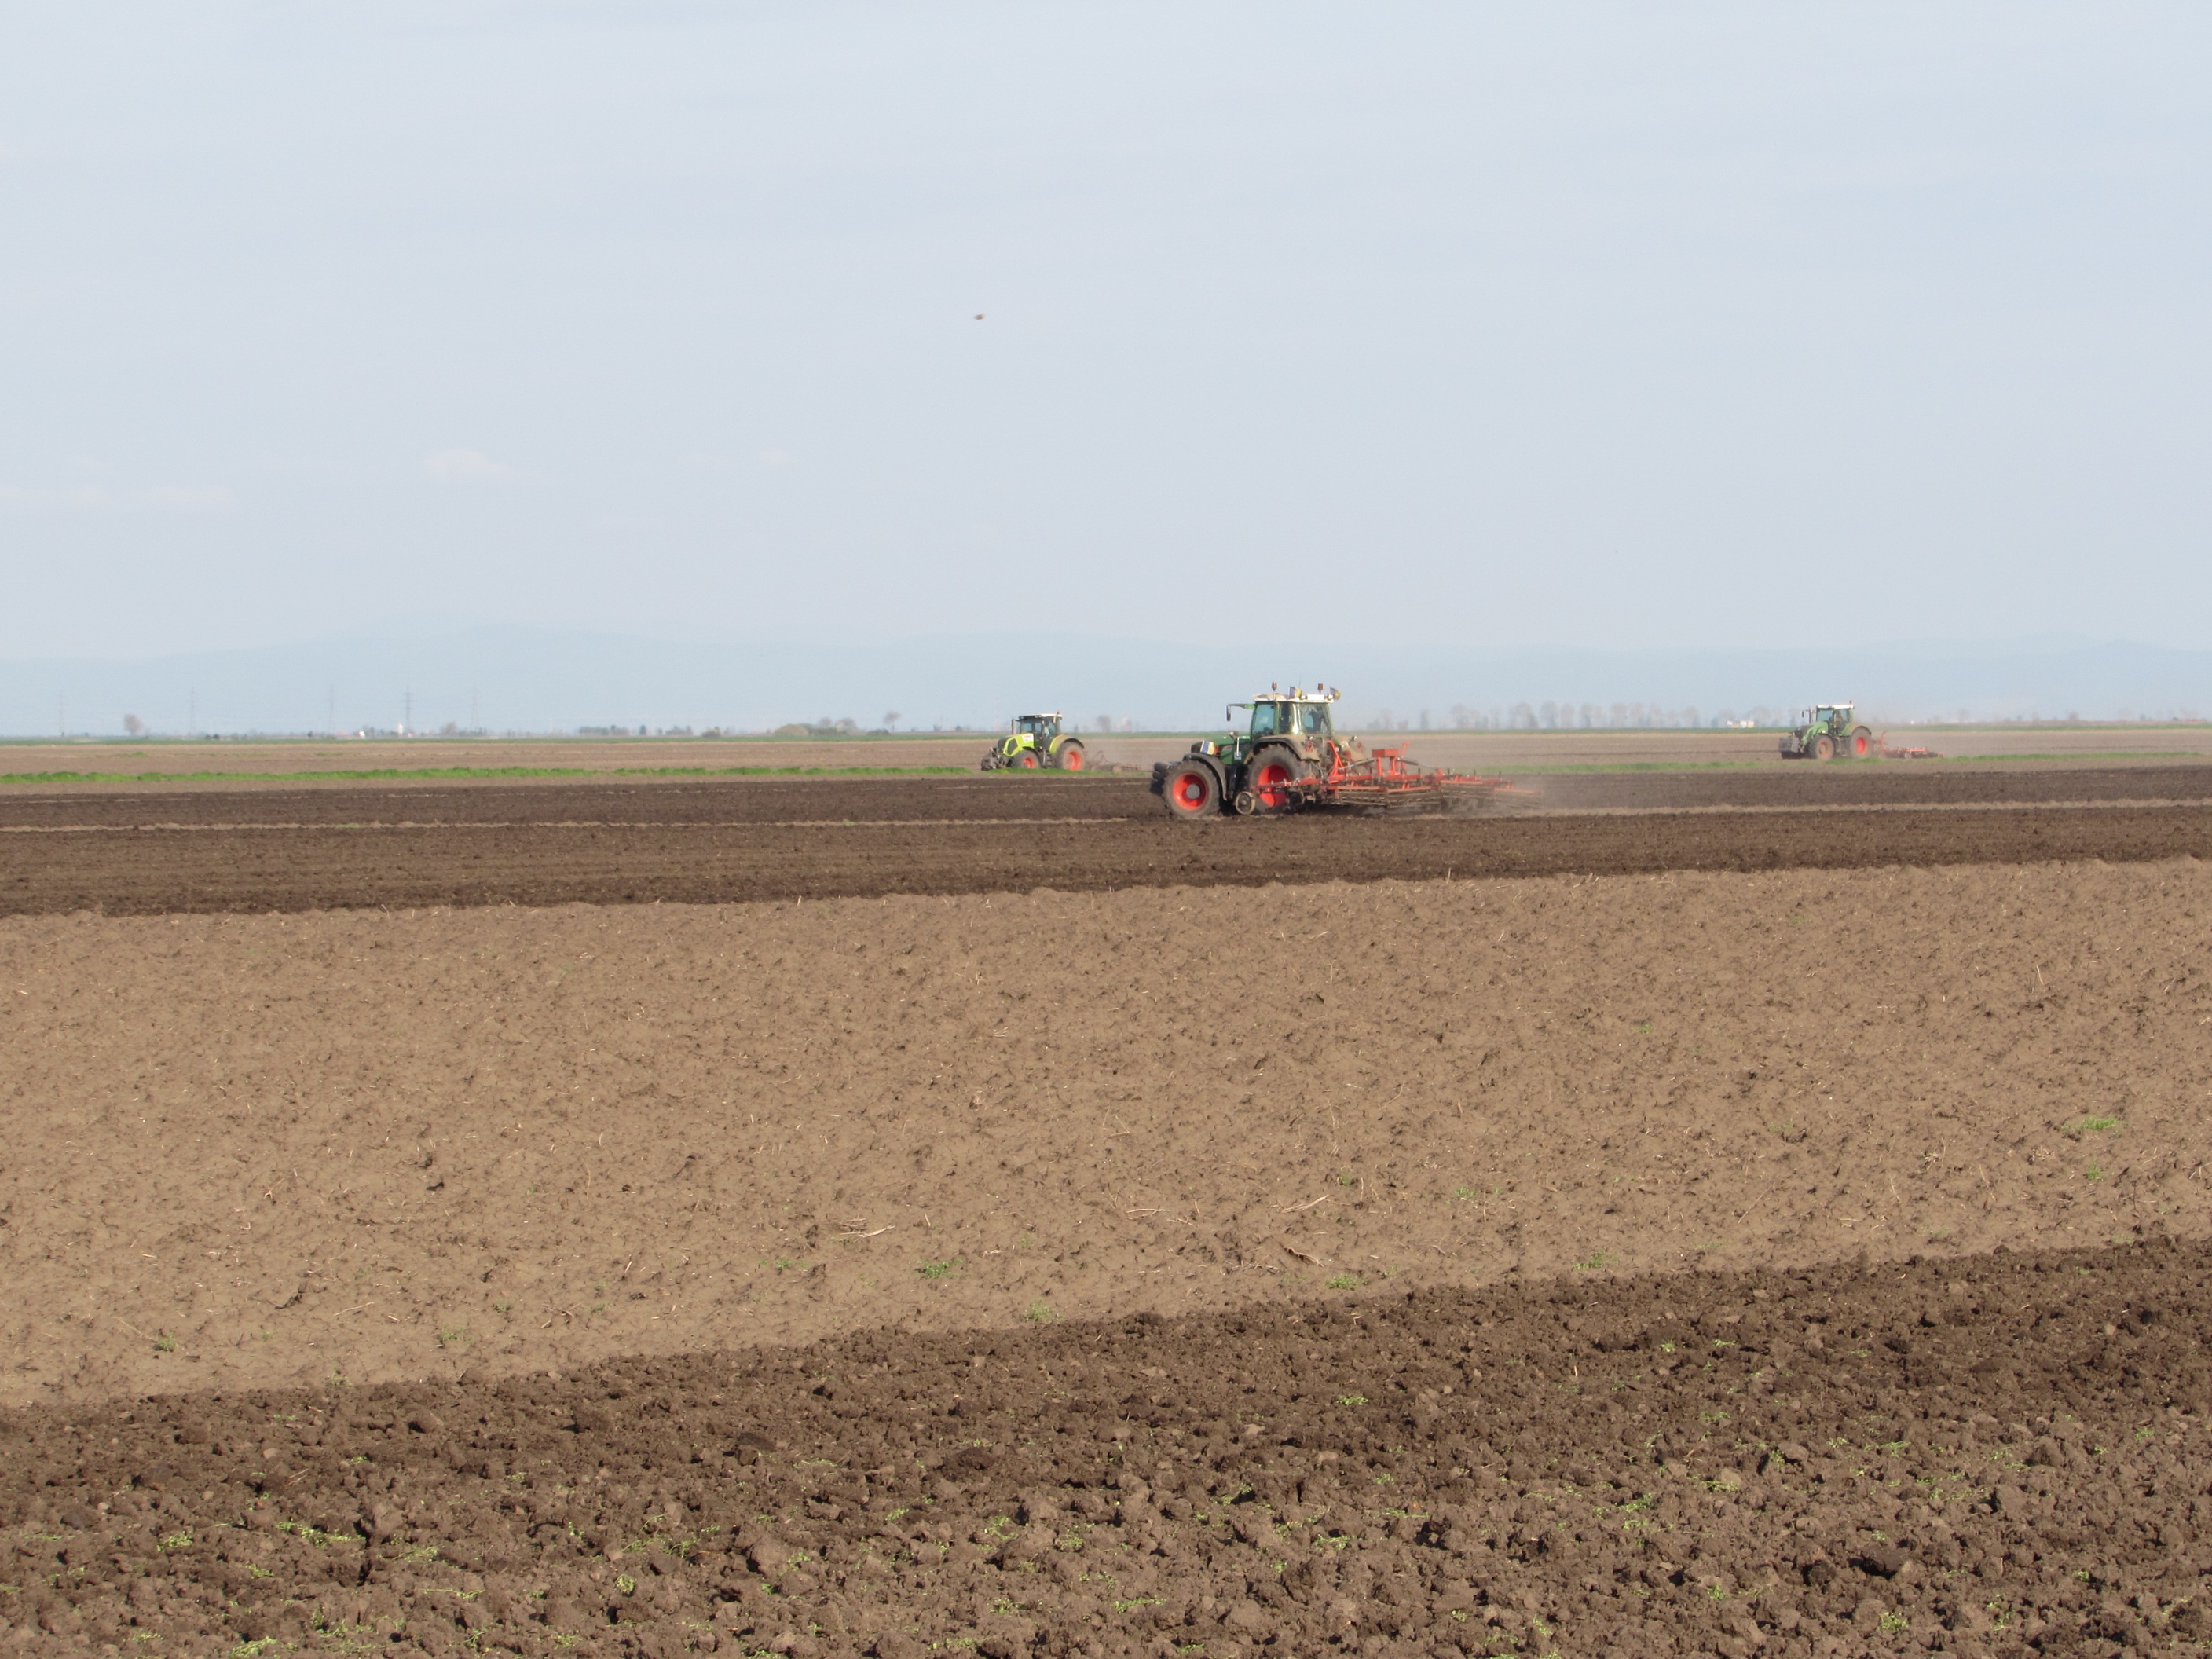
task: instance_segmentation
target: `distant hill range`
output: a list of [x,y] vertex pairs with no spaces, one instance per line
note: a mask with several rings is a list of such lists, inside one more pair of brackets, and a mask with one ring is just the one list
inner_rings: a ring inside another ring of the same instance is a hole
[[2212,714],[2212,653],[2073,641],[1759,651],[1516,649],[1370,644],[1202,647],[1166,641],[1059,635],[921,636],[892,641],[684,642],[577,630],[427,624],[276,646],[130,660],[0,661],[0,733],[122,735],[129,715],[157,734],[458,729],[553,732],[597,727],[758,731],[791,723],[851,720],[860,729],[995,726],[1012,713],[1055,708],[1087,726],[1103,718],[1138,729],[1185,730],[1218,724],[1224,703],[1279,682],[1342,685],[1351,723],[1364,726],[1704,725],[1724,719],[1776,720],[1809,701],[1850,697],[1878,721],[2199,718]]

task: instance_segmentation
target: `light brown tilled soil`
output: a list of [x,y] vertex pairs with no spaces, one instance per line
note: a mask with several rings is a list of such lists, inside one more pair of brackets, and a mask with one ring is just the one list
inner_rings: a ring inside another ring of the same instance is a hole
[[[641,769],[975,767],[996,732],[812,739],[720,738],[307,740],[123,743],[101,741],[0,743],[0,778],[56,773],[264,775],[355,770],[532,768],[580,769],[610,775]],[[1362,728],[1370,743],[1403,744],[1427,762],[1491,771],[1607,764],[1749,765],[1796,772],[1802,763],[1780,758],[1775,732],[1627,728],[1379,732]],[[2212,759],[2212,726],[2198,724],[1891,728],[1895,741],[1936,748],[1957,763],[2037,767],[2156,763],[2177,755]],[[1143,769],[1186,750],[1189,735],[1082,733],[1093,763]],[[163,787],[100,783],[70,788]],[[446,781],[424,778],[416,787],[442,788]],[[220,780],[182,787],[223,788]]]
[[1194,890],[763,906],[154,919],[16,919],[0,925],[0,1340],[8,1400],[521,1371],[883,1327],[939,1330],[1310,1297],[1335,1285],[1454,1285],[1758,1261],[1793,1265],[2206,1230],[2212,873],[2186,863]]
[[[375,770],[416,771],[455,769],[556,768],[613,774],[648,769],[916,767],[974,766],[993,738],[981,734],[813,739],[420,739],[398,741],[160,742],[150,744],[80,743],[0,744],[0,775],[36,775],[62,772],[100,775],[260,774],[277,780],[287,774]],[[447,780],[425,779],[419,787],[448,787]]]
[[41,1407],[0,1419],[0,1643],[16,1651],[617,1654],[1108,1656],[1772,1655],[2203,1653],[2212,1627],[2202,1587],[2212,1564],[2212,1366],[2204,1246],[2150,1245],[1885,1268],[1583,1281],[1491,1292],[1434,1291],[1172,1321],[1057,1325],[974,1338],[849,1337],[802,1351],[618,1362],[567,1377]]

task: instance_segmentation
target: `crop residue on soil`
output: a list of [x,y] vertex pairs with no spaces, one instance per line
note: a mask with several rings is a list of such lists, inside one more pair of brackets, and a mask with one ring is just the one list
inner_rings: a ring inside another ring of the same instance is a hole
[[616,1363],[570,1376],[42,1407],[0,1419],[0,1527],[9,1553],[0,1617],[21,1653],[82,1644],[128,1651],[854,1655],[1289,1655],[2081,1653],[2201,1651],[2212,1622],[2199,1590],[2212,1557],[2212,1376],[2203,1245],[2150,1245],[1875,1269],[1707,1275],[1400,1296],[1166,1322],[1145,1318],[956,1339],[862,1334],[805,1350]]
[[889,1327],[929,1330],[1245,1305],[1355,1290],[1766,1261],[1786,1265],[2205,1231],[2208,874],[2178,864],[1194,890],[751,906],[161,919],[17,919],[0,923],[1,1334],[6,1401],[526,1371]]

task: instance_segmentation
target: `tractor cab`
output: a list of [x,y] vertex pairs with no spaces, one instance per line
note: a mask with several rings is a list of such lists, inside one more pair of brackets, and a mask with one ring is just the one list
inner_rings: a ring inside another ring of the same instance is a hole
[[[1231,745],[1247,752],[1269,743],[1288,743],[1302,749],[1316,749],[1334,739],[1331,708],[1339,693],[1318,689],[1311,693],[1296,686],[1286,695],[1277,687],[1246,703],[1230,704],[1225,713],[1232,726]],[[1240,738],[1234,732],[1237,708],[1249,709],[1248,729]]]
[[1018,736],[1028,736],[1036,746],[1048,746],[1052,740],[1060,735],[1061,715],[1056,712],[1048,714],[1018,714],[1012,722],[1012,732]]
[[1817,705],[1810,711],[1808,725],[1825,729],[1833,734],[1839,734],[1852,723],[1855,703],[1846,702]]

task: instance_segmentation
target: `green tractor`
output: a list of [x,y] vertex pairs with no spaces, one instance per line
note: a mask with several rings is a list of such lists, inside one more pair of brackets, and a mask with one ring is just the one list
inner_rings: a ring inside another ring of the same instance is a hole
[[1226,808],[1240,815],[1295,811],[1303,804],[1308,782],[1335,775],[1344,756],[1365,757],[1354,739],[1340,739],[1333,730],[1332,707],[1340,694],[1323,687],[1310,692],[1295,686],[1285,695],[1277,684],[1249,702],[1228,705],[1224,715],[1233,722],[1238,709],[1249,710],[1249,730],[1199,739],[1179,763],[1155,763],[1150,786],[1178,819],[1193,820],[1213,816]]
[[1018,715],[1011,723],[1010,733],[998,739],[980,762],[981,770],[1051,769],[1073,772],[1084,770],[1087,761],[1081,739],[1062,732],[1062,715],[1057,712]]
[[1310,692],[1295,685],[1285,694],[1278,683],[1248,703],[1229,704],[1225,717],[1234,722],[1237,709],[1249,710],[1249,729],[1197,739],[1177,763],[1155,763],[1150,786],[1177,821],[1195,822],[1230,811],[1241,817],[1329,809],[1394,814],[1478,811],[1507,786],[1499,779],[1425,769],[1407,759],[1403,747],[1366,748],[1356,736],[1334,732],[1332,710],[1341,692],[1322,685]]
[[1835,757],[1866,758],[1879,753],[1876,740],[1868,726],[1855,723],[1855,704],[1847,702],[1820,705],[1804,712],[1797,728],[1779,738],[1780,755],[1785,758],[1814,758],[1826,761]]

